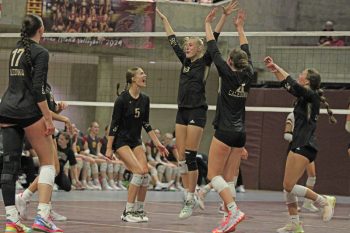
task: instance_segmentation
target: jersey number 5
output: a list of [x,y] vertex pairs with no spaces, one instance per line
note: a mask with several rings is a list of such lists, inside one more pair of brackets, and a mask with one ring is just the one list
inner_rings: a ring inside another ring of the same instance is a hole
[[135,108],[135,113],[134,117],[137,118],[141,117],[140,116],[140,108]]
[[[17,67],[19,64],[20,59],[24,52],[24,51],[23,47],[22,49],[16,49],[12,52],[11,67]],[[17,60],[16,58],[17,55]]]

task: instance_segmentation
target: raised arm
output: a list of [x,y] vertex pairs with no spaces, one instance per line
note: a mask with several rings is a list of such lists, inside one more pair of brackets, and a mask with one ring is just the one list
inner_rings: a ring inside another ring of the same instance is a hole
[[239,3],[235,0],[233,0],[226,6],[222,6],[222,8],[223,12],[219,21],[215,28],[214,32],[219,33],[221,32],[224,25],[228,16],[233,12],[237,10],[238,4]]
[[240,9],[238,12],[237,16],[234,19],[234,24],[239,35],[239,41],[241,46],[245,44],[248,44],[248,41],[244,31],[244,23],[246,18],[246,14],[244,10]]
[[312,94],[311,90],[308,89],[302,86],[295,81],[285,70],[274,63],[272,58],[267,56],[264,60],[266,66],[275,76],[281,83],[284,88],[293,95],[297,97],[301,97],[302,96],[306,98],[309,98]]
[[168,36],[173,35],[175,34],[166,16],[160,11],[158,7],[156,9],[157,14],[160,18],[163,24],[165,31],[167,35]]

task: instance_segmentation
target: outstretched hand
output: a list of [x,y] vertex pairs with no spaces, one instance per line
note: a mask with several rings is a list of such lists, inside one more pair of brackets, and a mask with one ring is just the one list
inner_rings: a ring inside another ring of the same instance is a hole
[[266,56],[268,57],[265,57],[264,62],[266,67],[269,71],[275,73],[273,72],[277,72],[277,66],[273,61],[273,60],[270,56]]
[[238,1],[234,0],[233,0],[226,6],[222,6],[223,12],[223,14],[227,16],[231,14],[233,12],[237,10],[238,10]]
[[205,20],[206,23],[212,23],[215,18],[216,13],[217,9],[218,8],[215,8],[211,10],[207,16]]
[[246,12],[242,9],[241,8],[238,12],[236,17],[234,17],[234,24],[236,28],[241,27],[245,26],[244,25],[244,24],[246,17]]
[[157,147],[158,150],[162,156],[168,156],[169,154],[169,152],[164,145],[161,144],[160,143]]

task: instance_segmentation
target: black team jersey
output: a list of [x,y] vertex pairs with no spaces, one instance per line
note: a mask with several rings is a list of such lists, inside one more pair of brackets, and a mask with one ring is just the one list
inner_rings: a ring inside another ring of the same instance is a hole
[[9,83],[6,91],[2,98],[0,106],[0,115],[4,117],[15,119],[24,119],[42,116],[42,114],[37,104],[38,102],[46,101],[45,90],[47,79],[49,56],[48,50],[32,40],[30,45],[31,55],[31,59],[33,67],[31,67],[26,63],[26,59],[24,49],[22,42],[18,42],[16,48],[10,53],[9,68]]
[[247,53],[249,64],[246,69],[239,71],[233,71],[223,58],[219,50],[215,41],[213,40],[208,41],[208,50],[218,71],[220,77],[219,94],[218,92],[216,115],[213,122],[214,128],[224,131],[245,132],[245,106],[252,79],[254,73],[248,44],[241,45],[241,49]]
[[129,142],[137,142],[141,143],[141,131],[143,127],[147,133],[152,130],[152,128],[149,123],[150,100],[148,96],[142,93],[141,92],[137,99],[133,98],[128,91],[124,91],[116,100],[114,106],[110,129],[109,136],[115,136],[117,140],[123,140]]
[[55,101],[54,96],[52,92],[51,86],[47,83],[45,90],[46,99],[48,104],[49,109],[53,112],[57,112],[56,106],[57,108],[57,103]]
[[90,149],[90,154],[95,155],[97,155],[97,145],[100,140],[98,136],[95,136],[95,138],[92,138],[91,135],[88,135],[84,137],[84,143],[87,142],[88,146],[89,151]]
[[280,83],[286,90],[297,98],[297,100],[293,111],[295,120],[294,128],[293,133],[293,138],[291,144],[291,149],[295,149],[299,147],[309,146],[318,151],[318,147],[316,143],[315,131],[320,109],[320,98],[317,92],[311,89],[302,86],[298,84],[295,80],[289,76]]
[[[169,42],[180,61],[182,65],[179,82],[178,95],[177,101],[178,107],[187,108],[207,107],[206,99],[205,94],[205,89],[206,79],[209,73],[209,69],[212,62],[212,60],[207,50],[204,55],[204,56],[198,59],[193,62],[192,63],[190,59],[186,58],[186,55],[184,51],[180,46],[175,35],[170,35],[168,38]],[[219,33],[215,32],[214,33],[215,40],[219,37]]]

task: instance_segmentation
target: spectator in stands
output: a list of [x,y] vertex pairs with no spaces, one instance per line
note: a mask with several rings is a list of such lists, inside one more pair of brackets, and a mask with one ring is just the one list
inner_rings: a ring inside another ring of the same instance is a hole
[[[330,36],[321,36],[319,39],[319,45],[322,46],[344,46],[345,43],[344,40],[343,40],[339,38],[337,39]],[[324,28],[323,31],[334,31],[334,25],[332,21],[328,21],[324,24]]]

